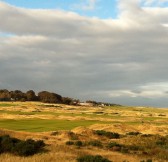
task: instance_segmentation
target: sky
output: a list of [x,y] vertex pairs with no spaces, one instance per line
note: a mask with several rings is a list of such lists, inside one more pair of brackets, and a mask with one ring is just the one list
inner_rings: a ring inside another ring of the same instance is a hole
[[18,89],[24,91],[32,89],[37,92],[45,90],[57,93],[61,95],[83,100],[91,100],[114,103],[125,105],[168,107],[168,15],[168,0],[46,0],[37,0],[33,1],[21,0],[1,0],[0,5],[0,89],[4,89],[13,90]]

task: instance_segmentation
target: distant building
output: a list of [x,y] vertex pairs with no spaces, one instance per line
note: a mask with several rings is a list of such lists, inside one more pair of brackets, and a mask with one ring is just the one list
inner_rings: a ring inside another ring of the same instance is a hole
[[80,106],[94,106],[94,104],[92,103],[81,102],[77,104]]

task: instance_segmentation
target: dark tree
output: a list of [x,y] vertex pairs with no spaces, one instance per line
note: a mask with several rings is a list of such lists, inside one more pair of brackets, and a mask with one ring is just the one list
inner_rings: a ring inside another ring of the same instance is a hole
[[12,98],[16,101],[20,101],[24,99],[25,100],[26,100],[26,96],[24,92],[23,94],[23,92],[19,90],[14,90],[16,91],[11,91],[11,98]]
[[68,97],[62,97],[62,102],[63,104],[72,105],[73,103],[73,99]]
[[9,101],[11,99],[11,95],[9,91],[5,89],[1,90],[0,91],[0,100],[3,101]]
[[27,101],[36,101],[37,100],[37,96],[36,96],[34,91],[32,90],[30,90],[26,92],[26,97]]
[[38,95],[39,100],[46,103],[62,103],[62,96],[59,95],[55,93],[51,93],[46,91],[41,91],[43,92],[39,92]]

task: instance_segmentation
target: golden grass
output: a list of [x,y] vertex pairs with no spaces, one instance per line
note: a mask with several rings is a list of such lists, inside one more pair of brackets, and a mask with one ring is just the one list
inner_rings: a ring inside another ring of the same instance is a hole
[[[83,141],[96,139],[104,142],[108,142],[108,139],[101,137],[96,136],[93,132],[93,130],[104,130],[124,134],[128,132],[140,132],[146,134],[151,134],[168,135],[168,109],[156,109],[152,108],[132,107],[107,107],[103,108],[99,107],[86,107],[72,106],[52,104],[45,104],[37,102],[17,102],[12,105],[3,107],[4,106],[0,106],[0,119],[13,119],[17,120],[28,119],[35,119],[35,118],[48,120],[51,119],[60,119],[74,121],[94,120],[107,122],[111,122],[111,124],[97,124],[91,125],[87,127],[78,127],[71,130],[73,132],[78,136],[79,140]],[[66,130],[59,131],[57,135],[51,135],[51,131],[49,132],[38,132],[34,133],[21,131],[17,132],[12,130],[0,129],[0,135],[8,134],[12,136],[21,139],[26,139],[30,138],[37,139],[42,139],[49,145],[45,147],[50,151],[40,154],[25,158],[23,157],[14,156],[10,154],[0,154],[0,162],[66,162],[75,162],[77,157],[81,155],[91,154],[94,155],[98,154],[103,156],[114,162],[122,162],[126,160],[130,162],[139,162],[142,160],[147,159],[147,157],[138,156],[127,154],[123,154],[118,152],[114,152],[98,148],[92,147],[83,147],[79,149],[74,146],[66,146],[65,143],[66,141],[70,140],[69,131],[64,131]],[[121,143],[130,141],[131,143],[135,143],[134,139],[130,139],[125,141],[123,139],[117,140]],[[7,101],[6,104],[10,104]],[[154,161],[160,161],[155,159]],[[161,162],[165,162],[162,159]]]

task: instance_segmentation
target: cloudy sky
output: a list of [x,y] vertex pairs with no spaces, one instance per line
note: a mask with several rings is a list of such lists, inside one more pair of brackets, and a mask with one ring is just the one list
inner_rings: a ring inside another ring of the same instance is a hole
[[7,89],[11,90],[18,89],[25,91],[32,89],[38,92],[42,90],[47,90],[66,96],[83,100],[88,100],[86,99],[129,105],[168,107],[168,0],[46,0],[38,0],[34,1],[20,0],[0,0],[0,89]]

